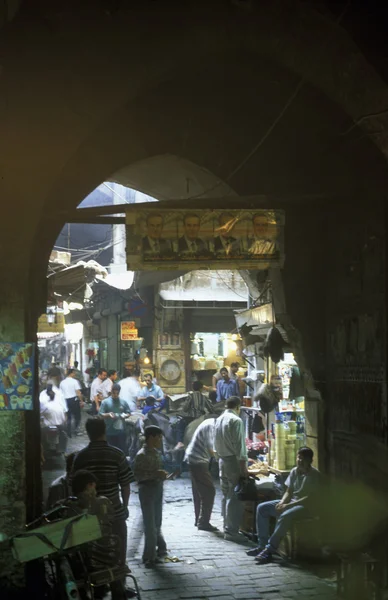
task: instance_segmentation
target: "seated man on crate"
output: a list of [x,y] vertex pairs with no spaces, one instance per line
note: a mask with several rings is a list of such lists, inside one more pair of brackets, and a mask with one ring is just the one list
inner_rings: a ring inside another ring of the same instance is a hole
[[[258,505],[256,515],[256,524],[259,546],[246,552],[250,556],[255,556],[257,564],[265,564],[271,562],[273,553],[277,552],[280,542],[292,525],[293,521],[305,519],[315,515],[316,501],[319,495],[321,484],[321,473],[312,466],[313,458],[313,451],[307,447],[301,447],[297,455],[297,466],[292,469],[285,483],[286,490],[281,500],[265,502]],[[269,538],[269,517],[276,517],[276,525],[273,534]]]

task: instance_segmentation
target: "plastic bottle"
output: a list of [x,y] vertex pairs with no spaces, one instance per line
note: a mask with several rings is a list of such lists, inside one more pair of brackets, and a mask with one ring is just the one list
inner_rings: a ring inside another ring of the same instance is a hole
[[274,431],[274,424],[272,424],[272,432],[270,436],[271,450],[271,461],[270,465],[275,468],[277,468],[276,448],[276,443]]
[[277,420],[275,424],[275,447],[277,463],[277,467],[279,470],[283,470],[286,468],[285,464],[286,460],[285,453],[285,431],[283,421]]

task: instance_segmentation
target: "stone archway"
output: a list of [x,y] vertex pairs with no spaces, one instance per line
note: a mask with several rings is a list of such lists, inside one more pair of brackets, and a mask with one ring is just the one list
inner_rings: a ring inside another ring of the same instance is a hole
[[[119,169],[160,154],[178,155],[213,173],[218,181],[226,181],[240,194],[281,192],[300,195],[316,193],[334,203],[339,196],[353,196],[355,201],[383,199],[387,178],[387,134],[383,127],[376,138],[375,125],[386,125],[387,87],[340,25],[304,4],[250,2],[246,11],[222,0],[209,3],[190,0],[178,7],[172,0],[153,4],[151,16],[146,5],[138,2],[117,13],[108,13],[100,3],[80,2],[59,7],[48,0],[41,0],[28,10],[24,8],[2,37],[3,56],[1,78],[8,99],[0,104],[4,123],[0,145],[3,160],[0,186],[5,205],[0,230],[4,261],[1,328],[2,340],[20,340],[33,334],[37,313],[45,296],[44,283],[48,255],[69,208],[74,209],[88,192]],[[12,480],[6,491],[6,506],[19,505],[18,521],[25,506],[25,437],[29,436],[29,447],[33,447],[38,415],[8,415],[3,422],[4,468],[20,480],[16,488]],[[292,256],[300,261],[308,250],[300,243],[298,255],[294,247],[304,235],[296,210],[292,219],[299,236],[291,237]],[[293,298],[292,281],[302,286],[308,274],[287,272],[286,294]],[[28,472],[28,489],[34,489],[33,478],[39,479],[39,458],[36,452]],[[320,299],[325,290],[317,285],[299,289],[311,299],[313,291]],[[309,234],[307,243],[316,244],[314,257],[320,258],[318,241]],[[316,347],[325,348],[324,335],[320,330]],[[13,439],[20,441],[20,451],[15,456]]]

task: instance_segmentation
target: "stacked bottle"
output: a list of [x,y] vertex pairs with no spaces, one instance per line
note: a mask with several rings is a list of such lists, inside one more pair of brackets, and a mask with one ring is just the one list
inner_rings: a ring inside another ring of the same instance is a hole
[[275,441],[274,428],[274,424],[272,424],[271,428],[268,432],[269,454],[269,465],[275,468],[276,468],[276,456]]
[[275,447],[277,468],[280,470],[284,470],[286,467],[285,442],[285,430],[283,422],[281,420],[277,420],[275,424]]
[[297,456],[299,449],[305,445],[304,438],[304,434],[297,434],[296,437],[295,446],[295,450]]
[[286,468],[287,470],[291,470],[295,465],[296,460],[295,453],[295,440],[289,439],[287,439],[285,443],[286,444],[285,449],[285,458]]
[[295,421],[290,420],[289,422],[288,420],[289,434],[292,435],[296,435],[297,431],[297,422]]

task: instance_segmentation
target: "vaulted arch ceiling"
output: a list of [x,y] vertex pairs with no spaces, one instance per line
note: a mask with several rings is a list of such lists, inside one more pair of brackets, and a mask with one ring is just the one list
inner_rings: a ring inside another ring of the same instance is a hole
[[113,174],[110,179],[120,184],[143,192],[160,200],[192,198],[212,196],[231,196],[235,194],[232,188],[202,167],[175,155],[165,154],[138,161],[121,169]]
[[[205,2],[190,0],[182,4],[167,0],[156,3],[117,3],[117,12],[107,11],[104,3],[83,1],[61,4],[37,0],[12,23],[1,40],[3,66],[0,82],[7,94],[1,105],[2,129],[0,156],[2,163],[1,192],[13,206],[22,208],[31,228],[25,234],[25,243],[35,236],[41,246],[41,230],[49,231],[48,248],[66,219],[66,211],[77,206],[92,189],[121,169],[165,154],[193,163],[240,194],[276,193],[379,196],[386,187],[386,149],[385,116],[381,112],[388,104],[388,88],[338,22],[318,13],[308,3],[248,2],[246,11],[224,0]],[[368,113],[380,114],[376,117],[365,118]]]
[[[358,128],[353,123],[369,111],[378,113],[388,100],[387,87],[340,25],[305,5],[294,6],[275,1],[269,4],[250,2],[251,11],[239,11],[227,3],[188,2],[181,14],[175,3],[165,2],[152,6],[153,19],[137,7],[119,12],[109,20],[96,9],[92,28],[75,30],[65,10],[54,24],[65,41],[73,32],[74,57],[87,42],[89,51],[72,64],[73,73],[59,69],[63,81],[69,79],[64,98],[74,111],[77,143],[69,144],[67,132],[61,150],[67,149],[67,155],[61,158],[61,169],[52,179],[46,194],[47,205],[77,203],[101,181],[127,165],[161,154],[173,154],[207,169],[242,193],[274,192],[348,194],[374,192],[384,177],[385,166],[380,153],[385,153],[385,132],[375,135],[376,119],[380,125],[384,115],[360,121]],[[103,63],[100,43],[103,32],[105,41]],[[87,69],[82,83],[78,74],[81,68]],[[147,37],[140,26],[147,23]],[[174,7],[174,20],[168,9]],[[48,99],[53,91],[46,89]]]

